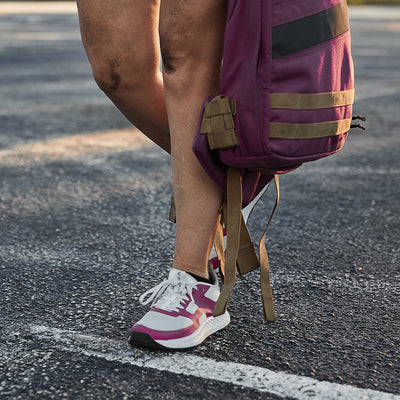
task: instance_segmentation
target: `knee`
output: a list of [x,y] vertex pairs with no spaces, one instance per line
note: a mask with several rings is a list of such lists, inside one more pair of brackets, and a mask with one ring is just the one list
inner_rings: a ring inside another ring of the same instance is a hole
[[98,58],[90,62],[94,79],[101,90],[110,97],[115,97],[129,92],[133,96],[142,96],[157,81],[158,68],[155,63],[148,60],[140,60],[136,62],[126,60],[110,59],[104,59]]
[[164,35],[160,35],[161,57],[162,55],[163,70],[166,75],[170,75],[175,73],[179,71],[181,77],[185,66],[189,66],[191,59],[191,55],[189,49],[185,46],[180,45],[179,35],[173,35],[170,33]]
[[181,21],[177,22],[173,17],[170,16],[160,20],[159,31],[160,45],[164,76],[172,75],[173,76],[178,75],[182,79],[184,75],[184,71],[188,69],[196,57],[195,53],[196,47],[195,43],[193,43],[193,29],[191,29],[191,21],[187,19],[183,22]]
[[172,75],[174,79],[190,79],[190,70],[203,71],[213,73],[218,69],[221,62],[226,15],[226,7],[225,0],[209,0],[202,2],[166,2],[162,9],[159,26],[159,33],[164,76]]
[[164,90],[169,93],[179,97],[183,96],[198,86],[198,80],[205,75],[203,72],[202,60],[195,56],[193,52],[187,44],[188,43],[183,44],[178,33],[175,37],[169,33],[167,36],[160,36],[160,42],[163,67],[163,74]]
[[121,83],[121,74],[117,66],[113,63],[95,62],[91,64],[93,77],[99,88],[107,94],[117,91],[120,87]]
[[192,28],[190,19],[179,25],[180,29],[174,28],[174,24],[160,24],[160,43],[163,66],[163,73],[165,88],[180,91],[185,91],[197,84],[202,85],[203,80],[210,81],[219,75],[222,56],[223,35],[208,36],[204,35],[203,39],[199,44],[199,39],[197,34],[200,30]]

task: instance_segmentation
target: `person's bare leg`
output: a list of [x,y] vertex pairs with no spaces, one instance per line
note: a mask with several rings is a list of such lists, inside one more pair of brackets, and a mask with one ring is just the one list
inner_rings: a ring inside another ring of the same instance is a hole
[[94,77],[99,86],[127,118],[131,122],[146,135],[165,150],[170,152],[170,142],[168,122],[163,95],[163,80],[159,71],[160,55],[158,28],[160,0],[77,0],[82,39],[92,69]]
[[218,222],[218,211],[221,203],[222,193],[203,170],[192,151],[192,142],[204,98],[211,94],[218,94],[225,22],[226,18],[226,0],[161,0],[160,29],[161,48],[163,60],[164,93],[169,123],[171,139],[171,150],[174,195],[176,210],[176,241],[173,267],[205,277],[208,276],[207,265]]

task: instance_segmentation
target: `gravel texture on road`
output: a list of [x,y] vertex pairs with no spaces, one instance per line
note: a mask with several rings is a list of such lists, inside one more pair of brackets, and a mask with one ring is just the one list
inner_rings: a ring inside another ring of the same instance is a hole
[[[46,326],[119,341],[126,352],[129,326],[146,311],[138,304],[138,297],[165,276],[173,255],[174,227],[168,220],[171,184],[169,156],[143,138],[120,114],[95,85],[81,44],[76,14],[0,14],[0,349],[0,398],[146,399],[225,398],[277,399],[273,395],[212,380],[219,371],[210,371],[210,380],[130,366],[60,349],[56,342],[44,340],[31,332],[30,326]],[[215,360],[247,364],[330,382],[400,394],[400,339],[399,335],[400,273],[400,141],[399,110],[400,29],[398,9],[351,9],[357,88],[355,114],[367,115],[367,133],[353,131],[341,153],[305,166],[281,178],[281,202],[269,232],[268,246],[278,320],[272,324],[263,323],[257,273],[238,279],[229,308],[232,318],[231,325],[188,353]],[[250,218],[250,227],[256,239],[262,232],[275,198],[272,187]]]

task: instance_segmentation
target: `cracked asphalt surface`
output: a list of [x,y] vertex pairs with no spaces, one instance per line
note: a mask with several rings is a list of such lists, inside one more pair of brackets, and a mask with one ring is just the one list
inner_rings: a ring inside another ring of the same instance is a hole
[[[0,398],[20,399],[33,398],[141,398],[145,399],[224,398],[274,399],[278,397],[212,380],[217,371],[210,371],[210,380],[133,367],[62,350],[50,341],[44,341],[30,332],[31,325],[49,326],[117,340],[125,350],[129,326],[146,311],[137,302],[139,295],[154,285],[165,275],[172,259],[174,227],[168,220],[171,185],[169,157],[134,130],[95,85],[80,40],[76,14],[13,14],[0,17]],[[278,321],[272,324],[263,323],[257,273],[238,279],[229,308],[233,323],[189,353],[222,361],[238,362],[332,382],[400,394],[400,340],[399,336],[400,270],[399,232],[400,228],[400,128],[398,122],[400,99],[400,8],[351,8],[357,92],[355,114],[367,115],[367,133],[352,132],[343,150],[335,156],[309,164],[281,178],[282,199],[269,232],[268,246]],[[275,197],[271,189],[249,220],[255,239],[261,235]]]

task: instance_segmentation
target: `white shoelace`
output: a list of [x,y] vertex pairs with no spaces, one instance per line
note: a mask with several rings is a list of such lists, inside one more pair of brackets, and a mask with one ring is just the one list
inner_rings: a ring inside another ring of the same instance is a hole
[[196,287],[196,283],[189,283],[178,280],[173,280],[165,279],[159,284],[141,295],[139,301],[142,305],[146,305],[152,303],[152,306],[168,311],[178,311],[183,308],[182,301],[189,296],[190,300],[194,302],[192,294],[193,289]]

